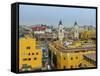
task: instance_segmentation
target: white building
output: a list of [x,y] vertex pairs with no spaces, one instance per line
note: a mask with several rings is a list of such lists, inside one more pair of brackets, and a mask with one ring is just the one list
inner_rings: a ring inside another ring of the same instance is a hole
[[79,27],[77,23],[78,22],[75,22],[72,30],[73,31],[73,35],[74,39],[79,39]]
[[58,39],[59,39],[61,43],[61,45],[64,37],[64,26],[62,25],[62,21],[59,21],[58,32]]

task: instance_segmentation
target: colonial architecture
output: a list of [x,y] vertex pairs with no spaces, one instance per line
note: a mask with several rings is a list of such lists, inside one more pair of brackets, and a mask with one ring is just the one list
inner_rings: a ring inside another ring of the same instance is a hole
[[20,71],[28,71],[34,69],[36,70],[41,68],[42,66],[42,49],[41,48],[37,48],[38,45],[36,43],[36,39],[29,36],[30,35],[25,35],[25,37],[21,37],[19,40],[19,67]]
[[64,37],[64,26],[62,25],[62,21],[59,21],[58,34],[58,38],[62,45],[62,41]]
[[73,34],[74,39],[79,39],[79,27],[76,21],[74,24],[73,30],[72,28]]

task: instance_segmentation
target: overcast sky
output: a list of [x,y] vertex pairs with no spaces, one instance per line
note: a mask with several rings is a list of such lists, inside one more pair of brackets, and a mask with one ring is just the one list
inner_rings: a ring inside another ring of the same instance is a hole
[[75,21],[77,21],[77,22],[80,26],[87,25],[91,25],[95,26],[96,24],[96,20],[95,22],[96,18],[96,11],[95,9],[91,9],[87,8],[88,9],[84,8],[79,8],[69,7],[71,8],[67,7],[60,7],[44,6],[28,5],[20,5],[19,10],[19,21],[20,25],[28,25],[43,24],[52,25],[57,26],[59,21],[62,20],[62,22],[64,26],[69,26],[67,27],[72,26],[73,26]]

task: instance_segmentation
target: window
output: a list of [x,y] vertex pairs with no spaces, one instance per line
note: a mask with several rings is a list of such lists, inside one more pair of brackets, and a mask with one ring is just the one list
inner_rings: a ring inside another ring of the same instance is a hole
[[78,59],[78,57],[75,58]]
[[72,64],[71,66],[71,70],[73,68]]
[[72,56],[71,59],[72,60],[73,60]]
[[30,54],[31,53],[27,54],[30,55]]
[[34,55],[34,53],[31,54]]
[[31,58],[28,58],[28,60],[31,60]]
[[79,51],[75,51],[75,53],[79,53]]
[[60,34],[62,31],[63,30],[60,30]]
[[35,54],[38,55],[38,52]]
[[35,61],[37,58],[34,58]]
[[28,49],[30,49],[30,46],[25,47]]
[[23,61],[26,61],[28,59],[24,58],[23,57]]

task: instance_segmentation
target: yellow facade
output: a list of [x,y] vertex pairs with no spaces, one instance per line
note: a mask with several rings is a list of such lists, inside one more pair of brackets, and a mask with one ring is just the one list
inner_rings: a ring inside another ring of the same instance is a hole
[[36,39],[29,37],[23,37],[25,38],[20,38],[19,41],[19,69],[22,69],[23,65],[25,65],[25,64],[32,67],[31,68],[30,70],[33,69],[38,69],[42,67],[42,50],[41,49],[36,47],[37,46],[36,41]]
[[67,69],[80,68],[84,68],[84,64],[88,64],[86,65],[94,67],[96,65],[93,65],[85,61],[83,55],[88,54],[95,53],[95,50],[81,50],[76,52],[74,51],[72,52],[68,51],[70,52],[65,51],[67,52],[63,52],[62,53],[63,49],[62,50],[60,49],[61,47],[57,49],[56,47],[59,47],[57,46],[61,44],[49,44],[50,49],[52,54],[55,55],[57,60],[55,61],[57,61],[56,66],[57,66],[56,69]]
[[78,68],[82,60],[82,55],[77,53],[67,53],[69,54],[64,53],[61,57],[61,69],[76,68]]
[[81,68],[84,67],[82,68],[86,67],[83,65],[86,64],[88,68],[89,65],[89,67],[93,67],[96,66],[92,64],[85,60],[84,61],[83,55],[95,52],[93,51],[87,51],[89,52],[85,52],[73,53],[75,52],[71,53],[61,53],[61,63],[60,61],[61,65],[59,68],[60,69],[65,69],[72,68],[70,69],[75,68]]
[[91,30],[89,31],[84,31],[80,33],[80,38],[83,39],[87,39],[96,38],[96,31],[95,30]]
[[57,58],[57,69],[66,69],[79,68],[85,67],[84,64],[86,64],[88,68],[88,66],[95,67],[93,66],[95,65],[91,64],[85,60],[84,61],[83,55],[86,54],[93,53],[93,51],[88,51],[90,52],[86,52],[74,53],[67,53],[59,52],[55,54]]

